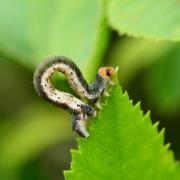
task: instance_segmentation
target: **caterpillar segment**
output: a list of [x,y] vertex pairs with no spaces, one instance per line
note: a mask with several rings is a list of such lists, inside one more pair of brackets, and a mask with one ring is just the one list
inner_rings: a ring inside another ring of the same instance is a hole
[[81,98],[86,99],[93,104],[98,104],[97,107],[101,110],[99,98],[103,95],[108,96],[106,89],[111,85],[113,81],[111,79],[115,72],[114,68],[108,67],[101,67],[97,73],[95,81],[89,86],[87,82],[83,76],[80,70],[74,62],[68,58],[64,56],[55,56],[47,59],[41,64],[37,67],[36,72],[35,70],[33,81],[36,92],[40,96],[50,103],[68,111],[72,114],[72,129],[78,134],[83,137],[88,137],[88,133],[86,129],[86,119],[90,116],[95,117],[97,113],[95,109],[90,105],[84,102],[80,99],[76,97],[69,93],[64,92],[56,89],[51,83],[51,78],[55,71],[62,72],[67,79],[71,87],[76,94]]

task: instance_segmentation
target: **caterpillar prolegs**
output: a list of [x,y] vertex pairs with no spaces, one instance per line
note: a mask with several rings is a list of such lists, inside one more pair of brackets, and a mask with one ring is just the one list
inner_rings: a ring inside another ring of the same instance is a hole
[[63,56],[55,56],[47,59],[41,64],[38,66],[35,72],[33,81],[35,89],[38,95],[42,97],[50,103],[67,110],[72,114],[72,129],[78,134],[83,137],[88,137],[89,135],[86,129],[86,119],[90,116],[96,116],[96,111],[93,107],[86,103],[69,93],[63,92],[55,88],[51,83],[50,79],[54,72],[58,71],[64,74],[67,78],[70,85],[76,94],[82,98],[86,99],[93,104],[94,103],[98,104],[98,100],[103,94],[108,95],[109,94],[104,94],[109,85],[113,83],[111,79],[115,72],[114,68],[110,67],[103,67],[99,68],[95,81],[89,86],[87,82],[83,76],[80,70],[74,62],[68,58]]

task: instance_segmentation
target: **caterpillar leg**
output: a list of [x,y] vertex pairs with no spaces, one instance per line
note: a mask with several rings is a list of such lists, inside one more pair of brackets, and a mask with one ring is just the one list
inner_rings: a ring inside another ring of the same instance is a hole
[[110,95],[108,91],[106,89],[103,94],[105,95],[103,96],[109,97]]
[[109,84],[113,86],[117,83],[114,82],[112,80]]
[[86,123],[87,115],[80,113],[73,113],[72,116],[72,127],[73,131],[77,133],[79,136],[84,137],[88,137],[89,135],[89,134],[86,128]]
[[96,103],[95,102],[95,106],[99,109],[102,109],[102,104],[99,99],[98,99]]

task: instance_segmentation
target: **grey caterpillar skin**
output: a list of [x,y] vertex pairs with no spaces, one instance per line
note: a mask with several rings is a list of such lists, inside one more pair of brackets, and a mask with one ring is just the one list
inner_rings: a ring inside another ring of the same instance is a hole
[[80,70],[73,61],[66,57],[62,56],[55,56],[45,60],[35,71],[33,81],[35,89],[38,95],[42,97],[50,103],[67,110],[72,114],[72,126],[73,130],[83,137],[87,137],[89,135],[86,129],[85,125],[85,121],[87,118],[87,116],[96,116],[96,111],[91,106],[87,104],[70,94],[58,90],[52,85],[50,81],[52,75],[56,70],[62,73],[66,76],[71,87],[79,96],[88,100],[92,102],[96,102],[108,85],[109,84],[109,80],[97,74],[96,79],[93,84],[89,86],[87,82],[84,78]]
[[86,115],[82,113],[73,113],[72,116],[72,127],[73,131],[77,132],[81,137],[88,137],[89,135],[89,134],[86,129],[85,122],[86,118],[87,120],[87,115]]
[[49,102],[64,109],[66,109],[70,111],[71,112],[79,112],[79,113],[83,111],[89,115],[91,115],[91,111],[90,113],[86,112],[86,106],[89,111],[91,110],[89,105],[86,104],[77,98],[72,95],[68,93],[62,92],[54,88],[50,81],[52,74],[56,71],[62,72],[67,78],[70,84],[70,85],[75,92],[81,92],[87,88],[87,83],[84,79],[78,67],[69,58],[62,56],[54,56],[56,57],[49,58],[39,65],[34,74],[34,78],[33,80],[35,89],[39,96],[43,97],[45,99]]

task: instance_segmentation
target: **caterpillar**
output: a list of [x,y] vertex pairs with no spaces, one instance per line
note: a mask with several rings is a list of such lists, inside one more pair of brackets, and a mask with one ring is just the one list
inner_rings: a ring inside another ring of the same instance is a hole
[[72,130],[82,137],[88,137],[89,135],[86,128],[86,119],[90,116],[95,117],[97,113],[95,108],[69,93],[63,92],[55,88],[52,84],[50,80],[52,75],[57,71],[63,73],[67,79],[70,85],[73,90],[78,96],[87,100],[91,103],[96,104],[99,108],[99,99],[103,94],[107,96],[106,90],[109,85],[113,84],[112,78],[115,72],[114,68],[110,67],[103,67],[99,68],[95,81],[89,86],[87,82],[83,76],[80,70],[77,66],[72,60],[67,57],[63,56],[55,56],[46,59],[43,63],[39,65],[35,71],[33,81],[36,92],[40,96],[50,103],[68,111],[72,114]]

